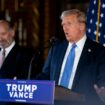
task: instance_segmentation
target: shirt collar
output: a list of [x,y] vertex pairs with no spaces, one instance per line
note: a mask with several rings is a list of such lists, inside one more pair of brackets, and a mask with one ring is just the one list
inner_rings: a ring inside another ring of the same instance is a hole
[[5,56],[7,56],[11,50],[14,46],[15,45],[15,41],[13,41],[9,47],[5,48],[5,53],[6,51]]
[[[79,48],[81,50],[82,50],[84,45],[87,38],[87,36],[85,34],[76,44],[78,49]],[[73,43],[70,43],[69,41],[69,46],[72,46]]]
[[79,40],[76,44],[79,49],[82,50],[84,45],[87,38],[87,36],[85,34],[82,39]]

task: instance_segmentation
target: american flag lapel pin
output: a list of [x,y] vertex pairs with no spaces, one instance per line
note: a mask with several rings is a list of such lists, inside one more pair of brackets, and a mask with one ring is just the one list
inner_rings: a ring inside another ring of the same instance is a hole
[[88,52],[91,52],[91,49],[89,47]]
[[17,79],[16,75],[14,78],[13,76],[13,80],[16,80]]

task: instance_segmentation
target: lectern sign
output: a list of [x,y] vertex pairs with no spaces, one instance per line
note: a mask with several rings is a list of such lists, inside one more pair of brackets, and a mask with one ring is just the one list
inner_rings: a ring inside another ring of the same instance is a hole
[[31,103],[46,104],[53,104],[54,102],[54,88],[55,86],[54,81],[47,81],[31,80],[5,80],[1,79],[0,82],[0,101],[11,102],[18,102]]

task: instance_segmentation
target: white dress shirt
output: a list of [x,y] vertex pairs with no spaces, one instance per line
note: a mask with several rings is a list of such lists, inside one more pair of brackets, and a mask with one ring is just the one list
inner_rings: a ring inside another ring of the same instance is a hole
[[[72,71],[71,76],[69,81],[69,85],[68,88],[71,89],[73,84],[73,81],[75,76],[78,63],[83,49],[83,47],[87,37],[86,36],[85,34],[84,37],[76,43],[77,47],[75,49],[75,57]],[[60,83],[64,70],[65,65],[67,58],[68,55],[71,49],[72,43],[69,43],[65,54],[61,68],[61,70],[59,80],[58,85],[60,85]]]
[[5,48],[5,59],[7,56],[14,46],[15,45],[15,41],[13,41],[9,47]]

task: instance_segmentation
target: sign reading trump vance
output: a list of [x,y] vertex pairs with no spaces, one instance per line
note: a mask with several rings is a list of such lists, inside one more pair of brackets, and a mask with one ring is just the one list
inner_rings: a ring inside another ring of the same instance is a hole
[[31,80],[9,80],[1,79],[0,82],[0,101],[9,102],[21,102],[32,103],[47,104],[53,104],[54,102],[54,90],[55,86],[54,81],[47,81]]

